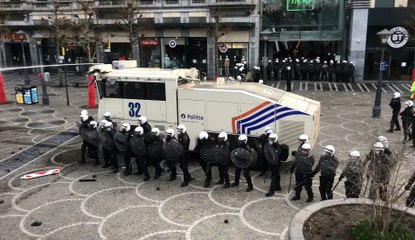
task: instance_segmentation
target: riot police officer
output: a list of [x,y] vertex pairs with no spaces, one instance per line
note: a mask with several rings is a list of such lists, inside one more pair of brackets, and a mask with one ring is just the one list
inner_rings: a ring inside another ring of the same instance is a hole
[[138,169],[142,171],[144,176],[143,181],[147,181],[151,178],[150,177],[147,166],[147,147],[145,144],[144,136],[144,132],[143,127],[139,126],[134,129],[133,135],[130,139],[129,149],[133,152],[135,156],[135,160],[138,167]]
[[200,162],[202,169],[203,170],[205,174],[204,187],[206,188],[210,186],[212,178],[211,170],[209,168],[208,170],[208,165],[206,161],[203,160],[203,158],[202,154],[206,148],[213,146],[215,144],[215,140],[211,137],[210,137],[206,131],[201,131],[198,136],[198,140],[196,145],[194,149],[194,151],[199,153],[200,158]]
[[336,170],[338,166],[338,159],[334,156],[335,150],[334,146],[328,144],[323,150],[322,155],[316,167],[313,172],[313,176],[314,176],[321,171],[320,180],[320,184],[319,189],[321,197],[321,200],[333,199],[333,195],[331,190],[333,186],[334,179],[336,174]]
[[113,137],[115,133],[112,122],[107,120],[104,126],[104,130],[105,140],[103,148],[104,164],[103,168],[107,168],[111,166],[113,170],[113,174],[118,172],[118,165],[116,157],[116,149],[113,142]]
[[[401,106],[400,98],[401,94],[399,92],[395,92],[393,95],[393,97],[390,102],[389,105],[392,109],[392,117],[390,123],[390,127],[388,132],[392,133],[394,130],[398,131],[400,131],[400,127],[398,119],[398,116],[400,112]],[[395,130],[394,127],[394,126],[396,126]]]
[[300,143],[300,144],[297,149],[296,151],[292,151],[292,154],[294,157],[298,154],[296,153],[301,154],[302,154],[303,150],[302,149],[302,145],[306,143],[309,139],[307,135],[305,134],[301,134],[298,139]]
[[177,126],[178,138],[179,143],[183,146],[183,149],[184,153],[180,160],[180,167],[183,173],[183,182],[181,183],[181,187],[189,186],[188,185],[188,184],[191,180],[192,179],[188,169],[188,154],[189,150],[190,140],[188,133],[187,134],[185,125],[181,124]]
[[413,106],[413,102],[409,100],[405,102],[405,109],[400,113],[402,122],[402,124],[404,131],[404,141],[407,141],[408,137],[411,138],[412,136],[410,129],[411,124],[412,126],[413,113],[414,115]]
[[213,166],[217,166],[219,171],[219,175],[220,179],[215,183],[218,184],[224,184],[223,187],[225,189],[230,187],[229,175],[228,170],[228,165],[230,158],[230,145],[228,139],[227,133],[226,132],[222,132],[218,134],[217,143],[217,147],[221,152],[221,157],[225,158],[224,159],[220,159],[220,162],[215,163],[211,164],[207,163],[207,172],[211,172],[211,167]]
[[158,179],[163,171],[163,170],[160,166],[160,162],[163,158],[163,144],[162,140],[160,136],[160,130],[157,128],[152,128],[151,131],[151,136],[149,140],[149,144],[148,148],[147,155],[152,165],[154,166],[155,170],[155,174],[153,178],[154,180]]
[[271,127],[267,127],[264,129],[264,133],[260,135],[259,140],[260,147],[259,157],[263,159],[265,164],[264,168],[262,169],[259,175],[259,176],[263,176],[265,175],[267,170],[268,170],[269,165],[267,160],[265,159],[264,150],[265,145],[267,144],[269,135],[273,133],[273,131]]
[[291,175],[295,171],[296,188],[294,188],[295,192],[295,196],[290,199],[294,201],[301,199],[301,193],[303,185],[304,186],[308,196],[306,202],[310,202],[313,201],[312,180],[312,167],[314,164],[314,158],[311,152],[311,147],[309,143],[305,143],[301,145],[302,153],[300,154],[297,153],[294,161],[290,170]]
[[345,186],[345,193],[347,198],[359,198],[360,193],[362,188],[363,178],[364,166],[360,158],[360,152],[356,151],[352,151],[349,155],[349,160],[346,164],[346,166],[343,171],[339,178],[339,182],[340,181],[345,177],[346,177]]
[[[253,190],[253,186],[252,181],[250,174],[250,165],[245,168],[242,168],[238,167],[235,163],[235,180],[231,185],[231,187],[234,187],[239,186],[240,175],[242,170],[244,170],[244,176],[247,182],[248,188],[247,186],[246,192],[250,192]],[[237,140],[237,144],[236,148],[239,148],[244,149],[249,153],[251,153],[252,149],[247,145],[248,140],[247,136],[244,134],[240,134]]]
[[141,127],[143,128],[144,132],[144,134],[146,134],[150,132],[152,128],[148,122],[147,123],[147,118],[144,116],[140,116],[138,119],[139,122]]
[[105,112],[103,116],[105,120],[111,122],[113,125],[114,127],[114,123],[111,118],[111,113],[109,112]]
[[324,81],[328,81],[328,76],[329,64],[328,66],[327,61],[324,61],[322,66],[321,69],[322,73],[321,76],[321,80]]
[[[181,156],[183,151],[183,147],[174,136],[174,131],[171,127],[165,130],[166,136],[166,141],[165,146],[169,145],[172,147],[168,148],[169,149],[164,148],[165,152],[166,150],[170,151],[170,154],[166,152],[164,154],[170,169],[170,174],[169,181],[173,181],[175,180],[177,176],[176,163],[177,159]],[[174,145],[173,142],[177,142],[179,144]],[[179,146],[181,147],[179,149],[178,145]]]
[[381,200],[386,200],[387,188],[390,180],[391,160],[389,156],[384,152],[385,149],[383,144],[380,142],[376,142],[373,147],[372,151],[368,155],[365,161],[365,165],[368,164],[367,176],[366,176],[371,185],[369,192],[369,199],[375,199],[379,196]]
[[276,133],[271,133],[269,136],[268,140],[264,148],[264,153],[266,157],[270,167],[271,173],[271,182],[269,190],[265,195],[267,197],[275,195],[275,191],[281,191],[280,180],[280,167],[281,163],[280,159],[281,151],[281,147],[278,141],[278,137]]
[[279,60],[277,57],[273,66],[274,78],[274,80],[278,81],[279,79],[280,65]]
[[334,61],[332,60],[329,61],[328,72],[328,81],[331,82],[333,81],[335,72],[335,68]]
[[90,145],[86,139],[86,132],[90,131],[89,130],[89,124],[90,122],[87,114],[81,114],[80,117],[81,123],[79,127],[79,131],[83,139],[81,147],[81,160],[78,162],[82,164],[86,162],[85,160],[86,150],[89,145]]
[[[125,166],[125,169],[123,173],[126,177],[127,176],[132,174],[131,160],[131,156],[133,155],[127,144],[127,149],[126,147],[125,151],[119,151],[122,152]],[[132,132],[131,125],[128,123],[123,123],[120,129],[120,133],[123,134],[127,141],[125,142],[128,144],[132,136]],[[138,166],[137,166],[138,168],[140,167]]]

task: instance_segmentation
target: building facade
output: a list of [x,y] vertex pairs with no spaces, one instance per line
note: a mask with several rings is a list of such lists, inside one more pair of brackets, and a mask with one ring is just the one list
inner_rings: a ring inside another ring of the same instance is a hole
[[[260,29],[260,17],[258,7],[258,0],[105,0],[98,1],[86,0],[73,1],[63,0],[37,0],[15,1],[11,0],[2,4],[1,9],[10,13],[2,24],[8,28],[1,36],[0,47],[0,66],[21,66],[24,51],[29,64],[38,64],[42,60],[46,64],[62,61],[69,63],[79,62],[84,50],[78,46],[76,39],[81,36],[76,32],[67,30],[58,47],[54,38],[56,15],[62,20],[67,21],[68,26],[85,19],[82,9],[82,3],[88,3],[89,11],[92,20],[91,31],[88,38],[94,39],[95,48],[94,61],[107,63],[119,59],[137,59],[139,66],[146,67],[174,68],[181,67],[196,67],[204,72],[209,76],[215,76],[216,58],[219,62],[219,72],[223,72],[224,62],[218,60],[229,57],[231,70],[235,64],[245,60],[250,65],[256,63],[259,56],[258,42]],[[134,16],[133,27],[137,29],[132,36],[121,26],[126,19],[124,14],[132,4],[134,8]],[[45,37],[41,41],[41,52],[32,37],[37,33]],[[17,34],[18,30],[23,30],[25,34]],[[61,32],[66,27],[61,26]],[[55,51],[63,47],[62,51]]]
[[[233,75],[235,63],[247,62],[249,70],[265,61],[289,57],[293,58],[346,60],[355,62],[355,81],[376,80],[379,70],[381,49],[385,50],[385,59],[387,68],[384,74],[384,79],[397,80],[409,79],[415,62],[414,24],[415,0],[99,0],[5,0],[0,2],[0,67],[23,66],[23,52],[27,65],[43,63],[48,64],[59,62],[72,63],[86,61],[80,57],[86,55],[85,48],[80,46],[85,34],[72,30],[68,26],[80,24],[89,16],[91,17],[91,30],[87,37],[93,48],[93,61],[107,63],[119,59],[136,59],[140,67],[159,67],[164,68],[195,67],[204,72],[211,78],[216,75]],[[382,45],[376,33],[383,29],[394,30],[395,34],[391,38],[389,45]],[[129,34],[124,15],[130,6],[134,7],[133,34]],[[57,42],[54,36],[56,18],[63,24],[60,28],[61,34]],[[86,2],[90,8],[87,13],[82,10]],[[41,40],[32,38],[37,34],[43,36]],[[25,34],[16,34],[22,29]]]

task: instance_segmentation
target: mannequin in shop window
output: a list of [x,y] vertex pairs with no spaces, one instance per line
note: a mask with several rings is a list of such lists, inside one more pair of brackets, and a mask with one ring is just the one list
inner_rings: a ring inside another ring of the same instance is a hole
[[164,63],[164,68],[170,68],[171,62],[169,57],[168,54],[165,54]]
[[225,73],[226,76],[228,77],[230,75],[229,68],[230,64],[230,60],[227,55],[226,55],[224,63]]
[[222,69],[223,65],[223,61],[222,56],[221,54],[219,57],[219,69],[218,73],[219,71],[219,76],[222,76],[223,74],[223,67]]

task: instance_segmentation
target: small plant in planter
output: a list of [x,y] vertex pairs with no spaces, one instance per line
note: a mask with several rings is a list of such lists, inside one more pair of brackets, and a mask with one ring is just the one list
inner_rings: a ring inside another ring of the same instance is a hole
[[362,220],[353,225],[352,233],[353,237],[357,240],[399,240],[412,240],[415,238],[411,234],[406,228],[402,227],[396,222],[390,222],[389,227],[384,234],[380,229],[376,229],[376,226],[382,225],[379,220],[374,222],[367,220]]

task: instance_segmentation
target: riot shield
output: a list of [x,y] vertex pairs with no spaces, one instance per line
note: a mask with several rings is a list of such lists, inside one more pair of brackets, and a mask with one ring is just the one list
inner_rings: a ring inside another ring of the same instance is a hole
[[247,168],[255,162],[257,158],[257,154],[255,150],[251,148],[251,152],[243,148],[235,148],[231,153],[231,159],[233,163],[236,167],[244,169],[245,168]]
[[288,159],[289,153],[289,146],[285,144],[280,144],[281,148],[280,161],[286,161]]
[[207,144],[209,145],[202,146],[199,152],[200,156],[201,160],[207,163],[214,163],[216,160],[213,155],[212,153],[213,153],[215,145]]
[[122,133],[118,132],[116,132],[113,137],[114,143],[116,147],[120,152],[124,152],[127,151],[128,147],[128,136]]
[[84,127],[79,127],[79,133],[81,137],[84,141],[88,141],[88,135],[89,129]]
[[87,142],[96,147],[99,147],[100,141],[100,137],[96,129],[92,129],[87,132],[86,133],[87,138]]
[[130,140],[129,145],[130,148],[133,153],[138,156],[143,156],[146,154],[147,150],[147,148],[144,141],[144,138],[142,137],[133,136]]
[[183,156],[183,146],[174,138],[173,138],[168,141],[166,141],[163,145],[163,152],[164,156],[167,161],[175,161],[181,156]]
[[212,148],[213,152],[212,153],[214,159],[214,163],[221,164],[228,164],[230,160],[230,150],[229,146],[221,144],[217,144]]
[[266,143],[264,147],[264,154],[267,160],[270,164],[274,165],[278,164],[280,160],[278,155],[277,150],[272,144]]
[[148,148],[147,152],[149,157],[156,160],[162,160],[164,156],[163,151],[163,143],[161,141],[157,141],[157,142],[152,143]]
[[114,147],[113,138],[111,135],[104,133],[102,135],[101,133],[102,144],[104,149],[109,150],[113,150]]

